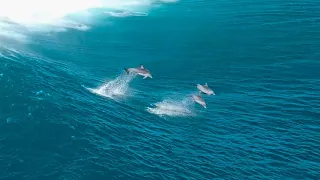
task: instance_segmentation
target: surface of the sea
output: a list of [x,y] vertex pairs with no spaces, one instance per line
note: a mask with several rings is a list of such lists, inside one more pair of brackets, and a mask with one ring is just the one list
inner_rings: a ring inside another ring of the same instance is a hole
[[[320,179],[320,0],[186,0],[174,1],[128,0],[38,1],[34,0],[24,1],[12,0],[0,3],[0,180],[82,180],[187,179],[194,180],[233,179],[237,180],[260,179],[280,180],[285,179]],[[215,96],[202,95],[207,104],[206,109],[192,101],[190,96],[197,93],[196,84],[206,84],[214,90]],[[153,78],[144,79],[140,76],[126,75],[124,68],[137,67],[141,64],[150,71]]]

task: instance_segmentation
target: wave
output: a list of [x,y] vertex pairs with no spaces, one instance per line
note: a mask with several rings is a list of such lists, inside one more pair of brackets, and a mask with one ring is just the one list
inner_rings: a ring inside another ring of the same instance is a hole
[[[3,36],[14,39],[24,41],[30,32],[49,31],[65,31],[69,29],[73,29],[83,31],[90,29],[90,15],[92,15],[90,10],[97,9],[107,9],[108,15],[116,17],[137,16],[145,16],[153,4],[158,3],[171,3],[176,1],[169,0],[81,0],[83,1],[73,0],[64,1],[60,0],[30,0],[26,1],[16,0],[11,0],[1,3],[0,9],[0,37]],[[73,15],[77,17],[77,18],[71,16]],[[0,0],[1,2],[5,0]]]
[[182,116],[180,117],[187,116],[194,116],[195,114],[193,108],[194,104],[193,100],[189,97],[181,100],[175,99],[168,99],[154,104],[153,107],[147,107],[147,110],[149,113],[158,115],[162,117],[165,116]]

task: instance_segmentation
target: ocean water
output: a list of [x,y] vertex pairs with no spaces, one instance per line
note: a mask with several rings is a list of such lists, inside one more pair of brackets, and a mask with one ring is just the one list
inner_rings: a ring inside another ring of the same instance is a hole
[[[163,179],[273,179],[320,179],[320,2],[315,0],[252,0],[240,1],[220,0],[212,1],[196,0],[164,1],[143,0],[43,1],[29,0],[25,2],[13,0],[9,2],[1,2],[0,13],[0,179],[17,180],[44,179],[48,180]],[[205,83],[215,91],[215,96],[202,95],[207,104],[206,110],[191,100],[190,95],[197,93],[196,85]],[[140,76],[126,75],[123,68],[137,67],[142,63],[152,74],[153,78],[144,79]]]

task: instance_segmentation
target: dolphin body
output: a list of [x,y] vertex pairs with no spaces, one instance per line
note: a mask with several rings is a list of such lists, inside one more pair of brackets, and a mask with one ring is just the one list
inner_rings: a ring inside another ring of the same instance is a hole
[[200,93],[199,95],[192,95],[191,98],[197,103],[201,105],[205,108],[206,108],[206,103],[202,97]]
[[145,69],[143,65],[139,65],[141,66],[137,68],[124,68],[124,70],[125,70],[127,74],[132,73],[134,73],[144,77],[143,79],[146,79],[147,77],[152,78],[152,76],[149,70]]
[[215,95],[214,91],[210,88],[209,88],[207,83],[204,84],[206,85],[203,85],[197,84],[197,89],[202,93],[209,95]]

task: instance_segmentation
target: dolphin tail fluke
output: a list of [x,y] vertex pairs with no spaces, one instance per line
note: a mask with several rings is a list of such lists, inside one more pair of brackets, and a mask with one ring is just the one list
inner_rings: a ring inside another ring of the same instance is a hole
[[127,74],[129,74],[129,70],[126,68],[123,69],[125,70]]

